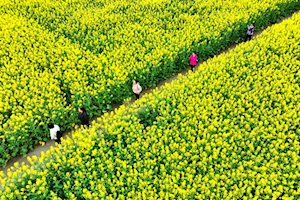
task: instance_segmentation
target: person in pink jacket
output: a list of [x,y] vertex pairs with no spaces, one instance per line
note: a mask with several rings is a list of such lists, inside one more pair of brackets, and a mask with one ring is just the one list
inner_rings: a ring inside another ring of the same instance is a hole
[[193,72],[196,65],[197,65],[198,59],[197,55],[195,53],[191,53],[193,54],[189,57],[191,69]]
[[140,94],[142,91],[142,87],[140,85],[138,80],[133,80],[133,84],[132,88],[134,95],[135,93],[136,99],[139,99],[140,95]]

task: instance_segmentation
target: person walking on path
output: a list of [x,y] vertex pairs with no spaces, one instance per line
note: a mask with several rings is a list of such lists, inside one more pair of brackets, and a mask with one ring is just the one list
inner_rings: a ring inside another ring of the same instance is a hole
[[83,107],[81,107],[78,109],[79,113],[78,118],[80,119],[81,125],[85,126],[89,126],[90,125],[89,122],[89,117],[85,108]]
[[193,72],[196,65],[197,65],[198,59],[197,55],[195,53],[191,53],[193,54],[189,57],[191,69]]
[[50,138],[56,142],[56,143],[60,144],[61,142],[61,140],[60,140],[62,136],[60,131],[60,127],[58,125],[50,123],[49,125],[48,123],[48,127],[50,130]]
[[252,23],[249,27],[248,25],[247,34],[246,41],[250,41],[251,40],[254,33],[254,29],[255,29],[254,23]]
[[135,93],[136,99],[139,99],[140,98],[140,94],[142,91],[142,87],[140,85],[138,80],[133,80],[133,84],[132,88],[134,95]]

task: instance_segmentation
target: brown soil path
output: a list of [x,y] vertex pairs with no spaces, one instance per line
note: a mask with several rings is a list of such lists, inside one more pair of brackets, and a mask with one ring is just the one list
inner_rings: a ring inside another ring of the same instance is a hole
[[[11,159],[4,168],[0,168],[0,170],[4,172],[4,174],[7,174],[7,170],[17,162],[20,164],[24,162],[25,164],[29,164],[27,157],[34,156],[40,156],[42,151],[43,152],[49,150],[51,146],[55,146],[55,142],[51,140],[47,141],[44,146],[38,145],[35,147],[33,151],[27,153],[27,155],[23,156],[17,156]],[[155,87],[150,87],[146,89],[142,92],[141,96],[145,95],[143,94],[151,93],[153,89],[159,88],[167,83],[171,83],[174,80],[178,78],[178,74],[181,74],[185,76],[190,69],[190,67],[189,67],[185,69],[176,73],[175,72],[175,76],[164,80],[159,81]],[[217,56],[221,54],[222,53],[227,52],[243,42],[238,43],[230,45],[229,48],[218,53]],[[63,138],[70,137],[72,136],[72,131],[69,130],[64,133],[63,134]],[[269,26],[263,28],[254,32],[254,38],[267,28]],[[120,104],[116,104],[112,105],[112,111],[108,111],[111,112],[115,109],[119,108],[122,104],[123,103],[118,103]],[[298,11],[288,16],[283,18],[275,24],[279,23],[286,19],[290,18],[293,14],[298,13],[300,12]],[[201,63],[205,62],[207,61],[203,61],[197,64],[196,70]],[[92,121],[97,120],[100,116],[96,117],[94,117]],[[132,98],[130,102],[131,103],[135,100]],[[274,25],[274,24],[272,24],[268,26]]]

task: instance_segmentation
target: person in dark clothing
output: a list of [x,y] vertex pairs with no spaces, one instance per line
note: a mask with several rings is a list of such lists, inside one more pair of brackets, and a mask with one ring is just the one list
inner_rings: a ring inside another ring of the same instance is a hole
[[79,116],[78,116],[81,122],[81,125],[84,125],[89,126],[89,117],[87,113],[85,108],[84,107],[80,107],[78,110],[79,112]]

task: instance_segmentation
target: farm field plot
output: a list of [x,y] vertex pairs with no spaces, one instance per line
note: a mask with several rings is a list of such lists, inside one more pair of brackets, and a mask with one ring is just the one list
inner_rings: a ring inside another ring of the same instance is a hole
[[300,188],[299,183],[300,173],[300,128],[300,77],[300,14],[296,14],[291,19],[269,28],[253,41],[238,46],[230,52],[211,59],[199,66],[199,70],[186,77],[182,77],[152,94],[147,95],[129,107],[123,106],[111,115],[104,115],[100,121],[84,132],[73,133],[73,137],[63,141],[63,150],[54,147],[40,158],[32,158],[32,167],[26,166],[16,167],[15,172],[11,172],[0,180],[5,190],[0,191],[1,196],[13,199],[27,197],[31,199],[46,197],[52,199],[74,199],[78,198],[95,199],[135,199],[139,198],[158,199],[242,199],[300,199]]
[[174,72],[186,67],[188,55],[192,52],[196,52],[201,60],[211,57],[220,50],[225,48],[242,37],[248,24],[252,21],[256,22],[257,29],[264,26],[300,8],[298,0],[230,1],[185,1],[125,1],[76,1],[16,0],[12,1],[4,0],[0,3],[1,23],[1,39],[0,64],[1,68],[0,117],[0,134],[1,139],[0,150],[0,164],[4,165],[11,157],[19,154],[23,155],[37,143],[48,139],[48,130],[45,125],[50,122],[58,123],[64,129],[71,128],[76,119],[76,110],[78,106],[85,106],[91,116],[100,114],[108,110],[113,102],[119,102],[131,95],[131,79],[138,78],[144,88],[156,84],[158,80],[171,76]]

